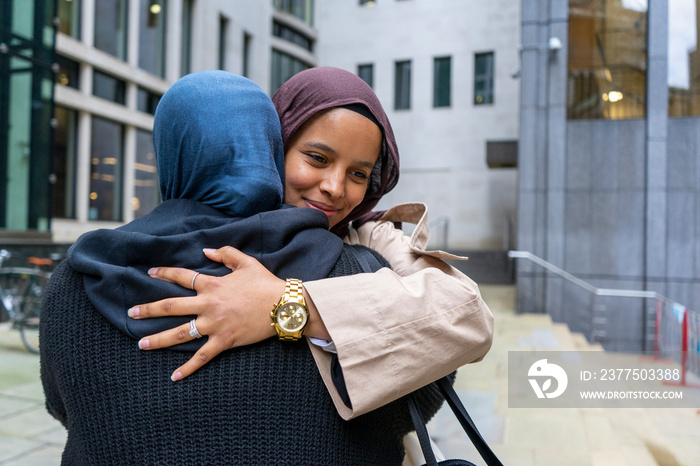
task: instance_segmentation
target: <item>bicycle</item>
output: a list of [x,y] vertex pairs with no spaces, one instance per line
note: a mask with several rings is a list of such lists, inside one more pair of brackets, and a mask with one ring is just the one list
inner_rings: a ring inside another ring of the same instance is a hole
[[3,248],[0,252],[0,304],[12,323],[12,328],[19,331],[22,342],[28,351],[35,354],[39,354],[39,323],[41,311],[41,303],[44,289],[52,273],[41,268],[53,265],[55,259],[49,258],[29,257],[26,261],[34,267],[3,267],[3,262],[13,254]]

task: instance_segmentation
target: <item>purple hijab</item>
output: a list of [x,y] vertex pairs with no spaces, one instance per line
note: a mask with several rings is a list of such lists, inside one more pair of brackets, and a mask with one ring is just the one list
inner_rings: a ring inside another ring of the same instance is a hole
[[349,221],[355,221],[354,225],[358,226],[366,221],[380,217],[381,212],[371,212],[383,195],[391,191],[399,180],[399,154],[392,128],[379,100],[371,87],[355,74],[341,69],[329,67],[318,67],[305,70],[295,75],[283,84],[272,98],[281,122],[283,143],[286,149],[294,136],[311,117],[323,110],[355,104],[365,105],[378,122],[383,135],[382,149],[369,181],[367,192],[362,202],[344,219],[330,230],[343,238],[347,233]]

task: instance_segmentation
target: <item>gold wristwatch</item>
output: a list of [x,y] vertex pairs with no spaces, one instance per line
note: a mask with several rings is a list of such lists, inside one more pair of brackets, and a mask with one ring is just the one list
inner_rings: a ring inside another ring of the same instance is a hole
[[272,325],[275,329],[280,340],[291,341],[298,341],[302,336],[309,319],[309,311],[302,294],[302,280],[296,279],[286,279],[286,285],[285,292],[271,312]]

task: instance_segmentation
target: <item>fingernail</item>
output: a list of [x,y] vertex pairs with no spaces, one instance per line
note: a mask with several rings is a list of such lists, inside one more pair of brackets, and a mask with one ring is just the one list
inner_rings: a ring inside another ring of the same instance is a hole
[[149,269],[148,272],[149,275],[152,276],[156,274],[159,268],[157,267],[156,267]]
[[215,249],[209,248],[204,248],[203,251],[206,254],[212,253],[216,251]]
[[128,316],[132,318],[134,318],[140,316],[140,308],[138,307],[134,307],[128,310]]
[[147,339],[143,339],[138,342],[139,349],[148,349],[150,346],[150,341]]
[[171,376],[171,380],[174,382],[181,379],[182,377],[182,376],[181,372],[177,371]]

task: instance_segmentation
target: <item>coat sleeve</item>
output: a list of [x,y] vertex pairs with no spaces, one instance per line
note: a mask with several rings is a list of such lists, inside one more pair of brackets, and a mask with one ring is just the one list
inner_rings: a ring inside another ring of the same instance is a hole
[[[390,263],[393,270],[383,269],[373,274],[363,274],[306,282],[304,286],[322,318],[335,345],[352,407],[347,407],[340,399],[330,376],[330,355],[314,345],[310,345],[322,376],[340,414],[345,419],[350,419],[384,405],[452,372],[463,365],[481,360],[491,346],[493,331],[493,316],[483,300],[476,283],[440,259],[456,257],[443,252],[426,252],[424,248],[428,241],[427,210],[423,204],[408,204],[391,209],[378,222],[368,222],[349,236],[347,242],[363,244],[382,254]],[[416,221],[417,226],[410,238],[394,227],[392,221]]]

